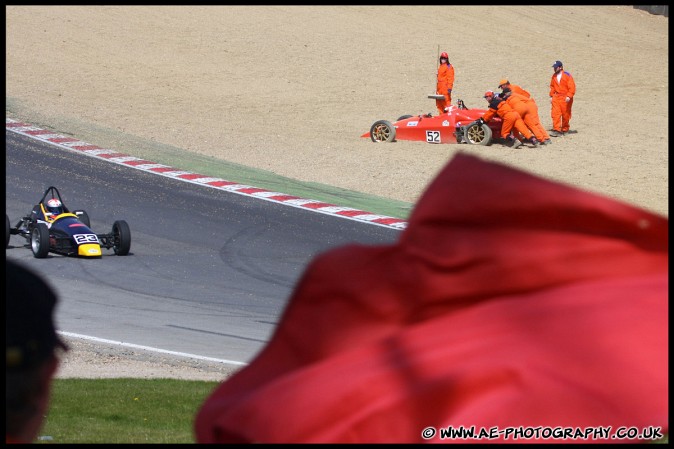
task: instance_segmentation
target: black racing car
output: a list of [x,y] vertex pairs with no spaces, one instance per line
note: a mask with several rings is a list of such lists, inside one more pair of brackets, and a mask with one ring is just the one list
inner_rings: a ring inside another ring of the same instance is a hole
[[30,245],[35,258],[46,258],[49,252],[67,256],[91,257],[98,258],[102,256],[102,248],[112,249],[116,255],[125,256],[130,252],[131,238],[130,228],[125,220],[114,221],[111,233],[97,234],[91,230],[89,216],[84,210],[76,210],[70,211],[65,205],[57,188],[51,185],[45,192],[38,204],[34,206],[29,215],[22,217],[14,227],[10,225],[9,217],[6,213],[6,249],[9,245],[11,235],[18,235],[26,239]]

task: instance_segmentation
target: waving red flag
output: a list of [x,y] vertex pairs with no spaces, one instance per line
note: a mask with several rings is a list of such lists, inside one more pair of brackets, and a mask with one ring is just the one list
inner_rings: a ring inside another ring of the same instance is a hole
[[[501,441],[584,442],[577,437],[606,441],[623,426],[655,436],[668,430],[668,219],[642,209],[461,153],[446,166],[420,199],[398,243],[388,246],[349,245],[323,253],[312,261],[295,289],[271,341],[249,365],[221,384],[207,399],[195,420],[197,442],[327,443],[356,442],[362,443],[473,442]],[[487,432],[479,440],[449,431],[470,430]]]

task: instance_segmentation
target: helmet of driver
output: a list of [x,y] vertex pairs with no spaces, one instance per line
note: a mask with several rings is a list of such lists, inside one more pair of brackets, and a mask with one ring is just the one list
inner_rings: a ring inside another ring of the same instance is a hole
[[440,59],[448,59],[448,53],[446,52],[442,52],[440,56]]
[[63,207],[61,201],[56,198],[52,198],[47,201],[46,206],[47,211],[53,214],[54,215],[58,215],[62,213],[63,213]]
[[494,92],[490,90],[489,90],[485,92],[484,97],[485,99],[490,100],[494,97]]

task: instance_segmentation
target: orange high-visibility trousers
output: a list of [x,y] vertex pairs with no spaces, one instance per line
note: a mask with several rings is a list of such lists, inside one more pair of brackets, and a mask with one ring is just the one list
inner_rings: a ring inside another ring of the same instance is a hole
[[519,113],[526,126],[531,130],[536,138],[541,142],[549,139],[550,137],[540,122],[537,105],[533,99],[524,97],[524,96],[513,93],[506,100],[507,104],[512,107],[515,111]]
[[566,95],[554,95],[551,99],[551,111],[552,125],[554,130],[562,132],[567,132],[570,128],[570,120],[572,116],[572,112],[573,98],[570,98],[570,101],[566,102]]
[[505,139],[509,135],[513,128],[521,135],[526,139],[530,139],[533,135],[524,122],[520,116],[516,111],[513,110],[506,113],[501,117],[503,121],[501,131],[501,137]]
[[526,139],[533,137],[533,133],[529,130],[518,113],[502,99],[496,99],[489,103],[489,107],[482,118],[485,122],[489,122],[496,114],[502,119],[501,136],[505,140],[514,128],[519,134],[518,138],[523,137]]
[[[532,98],[529,107],[532,117],[535,117],[534,129],[531,130],[534,131],[534,134],[539,141],[542,142],[551,138],[548,133],[545,129],[540,120],[537,104]],[[537,136],[541,135],[542,139]],[[537,129],[538,133],[535,133]]]

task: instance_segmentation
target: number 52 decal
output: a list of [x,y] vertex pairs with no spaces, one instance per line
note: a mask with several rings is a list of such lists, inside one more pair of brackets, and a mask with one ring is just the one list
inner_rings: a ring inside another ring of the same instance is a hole
[[427,130],[426,133],[426,141],[429,143],[440,143],[440,132],[438,131]]

